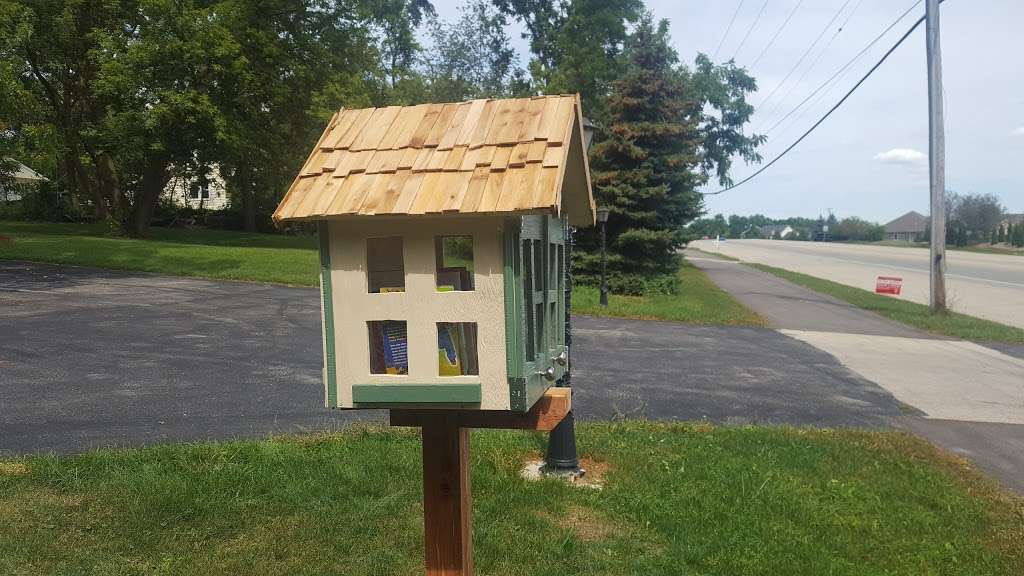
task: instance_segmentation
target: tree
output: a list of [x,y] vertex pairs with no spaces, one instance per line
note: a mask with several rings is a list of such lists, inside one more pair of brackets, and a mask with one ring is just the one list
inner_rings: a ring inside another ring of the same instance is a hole
[[621,75],[624,62],[620,57],[624,43],[629,35],[628,25],[637,21],[643,6],[642,0],[493,0],[500,11],[521,21],[527,30],[524,36],[529,38],[531,51],[534,57],[529,66],[536,90],[548,93],[580,93],[585,113],[588,117],[600,123],[604,123],[606,112],[606,101],[612,82]]
[[449,23],[434,17],[429,21],[429,35],[431,42],[427,52],[421,56],[420,66],[426,86],[425,100],[433,102],[447,102],[486,97],[491,98],[529,95],[529,83],[506,33],[507,17],[496,10],[488,0],[470,0],[461,10],[461,15],[457,21]]
[[[612,210],[607,227],[610,250],[609,265],[613,290],[632,293],[643,292],[645,285],[672,286],[678,265],[677,249],[681,246],[683,225],[700,214],[702,204],[695,187],[700,184],[697,123],[687,112],[689,103],[684,98],[683,76],[677,68],[678,59],[669,42],[667,20],[655,24],[650,14],[644,14],[626,44],[624,73],[612,86],[612,93],[608,101],[609,121],[606,138],[595,145],[592,151],[592,180],[597,201]],[[581,283],[595,283],[600,268],[596,234],[589,231],[579,235],[579,251],[575,262]]]
[[743,130],[754,111],[754,107],[746,102],[746,95],[756,90],[756,81],[743,69],[731,62],[717,66],[705,54],[698,54],[693,73],[685,71],[686,96],[690,103],[690,112],[697,120],[701,137],[700,144],[702,152],[700,166],[704,176],[714,175],[720,185],[727,186],[733,184],[729,174],[735,155],[749,163],[758,163],[763,159],[756,149],[766,141],[765,135],[746,135]]
[[212,96],[224,119],[224,137],[216,156],[235,209],[239,209],[243,229],[254,232],[259,222],[269,227],[269,215],[304,161],[310,141],[314,141],[331,115],[341,106],[369,106],[386,89],[373,83],[379,75],[380,51],[364,22],[384,6],[378,2],[366,7],[357,3],[298,0],[223,0],[217,6],[220,22],[237,46],[232,66],[224,70]]
[[829,237],[842,241],[871,242],[883,240],[884,232],[884,227],[876,223],[870,222],[857,217],[847,217],[830,227],[829,232]]

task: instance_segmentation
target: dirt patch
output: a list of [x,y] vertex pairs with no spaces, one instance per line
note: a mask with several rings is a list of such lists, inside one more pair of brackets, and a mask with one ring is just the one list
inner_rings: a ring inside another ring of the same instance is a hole
[[590,543],[605,540],[621,533],[623,528],[603,517],[596,510],[576,505],[570,507],[563,513],[555,515],[546,511],[540,514],[543,518],[552,523],[573,532],[581,541]]
[[580,458],[580,468],[586,471],[581,480],[594,486],[605,486],[605,478],[611,468],[606,461],[583,457],[585,458]]
[[29,474],[29,470],[26,464],[17,462],[0,462],[0,476],[21,476]]

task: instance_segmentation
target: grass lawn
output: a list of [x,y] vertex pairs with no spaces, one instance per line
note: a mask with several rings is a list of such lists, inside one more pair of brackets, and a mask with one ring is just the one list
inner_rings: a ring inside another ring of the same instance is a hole
[[318,284],[318,260],[315,237],[297,237],[197,229],[193,230],[153,228],[151,239],[139,240],[109,236],[103,227],[78,224],[49,224],[14,222],[0,222],[0,234],[14,239],[12,245],[0,244],[0,259],[12,259],[124,270],[135,270],[168,274],[237,280],[247,280],[313,286]]
[[[476,431],[472,439],[475,559],[481,575],[821,575],[1024,574],[1024,504],[963,464],[918,439],[898,433],[621,422],[580,425],[581,451],[606,484],[602,490],[574,488],[555,481],[527,482],[517,474],[525,459],[539,455],[544,437],[524,432]],[[129,575],[133,574],[248,575],[309,574],[422,575],[422,522],[419,438],[415,431],[359,427],[331,436],[289,437],[221,444],[184,444],[65,457],[34,457],[0,463],[0,574]]]
[[[314,286],[318,284],[318,260],[315,238],[196,229],[192,230],[153,228],[151,239],[139,240],[109,236],[101,227],[78,224],[50,224],[11,222],[0,222],[0,233],[13,239],[13,245],[0,245],[0,259],[12,259],[222,279],[286,283],[294,285]],[[763,320],[713,284],[701,271],[684,262],[681,272],[682,292],[676,296],[611,296],[609,308],[600,307],[598,289],[579,287],[574,291],[573,310],[582,314],[682,321],[701,324],[763,324]]]
[[837,298],[864,309],[869,310],[896,321],[931,332],[968,340],[1024,344],[1024,330],[990,321],[953,312],[943,315],[932,315],[928,306],[873,293],[868,291],[807,275],[760,264],[747,264],[808,288]]
[[679,274],[681,282],[681,292],[676,295],[622,296],[613,294],[609,296],[609,304],[607,308],[599,305],[599,289],[583,286],[573,289],[573,312],[579,314],[679,321],[697,324],[764,325],[764,319],[743,306],[730,295],[719,288],[701,271],[683,259]]

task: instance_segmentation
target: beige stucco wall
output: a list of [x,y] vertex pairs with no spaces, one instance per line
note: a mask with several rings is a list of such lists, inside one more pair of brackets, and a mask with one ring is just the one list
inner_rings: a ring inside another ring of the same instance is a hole
[[[509,410],[509,390],[506,377],[503,258],[503,217],[420,216],[405,218],[373,217],[362,220],[339,220],[329,222],[338,394],[338,407],[352,408],[352,384],[383,383],[428,384],[462,382],[480,382],[482,386],[481,410]],[[474,247],[475,291],[436,292],[434,238],[440,235],[472,235]],[[477,322],[479,376],[438,377],[437,322]],[[407,321],[409,375],[370,375],[367,320],[403,320]],[[366,238],[402,236],[404,241],[405,293],[367,293]]]

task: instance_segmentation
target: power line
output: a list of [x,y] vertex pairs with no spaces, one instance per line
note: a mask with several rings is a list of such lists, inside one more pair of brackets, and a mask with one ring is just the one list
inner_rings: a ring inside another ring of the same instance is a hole
[[771,38],[767,44],[750,66],[751,70],[758,64],[788,25],[799,8],[803,4],[804,0],[799,0],[799,1],[790,12],[786,19]]
[[786,101],[796,88],[800,86],[803,81],[812,70],[814,70],[821,60],[838,37],[841,32],[845,29],[864,0],[858,0],[849,13],[843,22],[836,30],[826,43],[822,49],[815,57],[813,61],[789,87],[780,99],[778,99],[761,123],[762,126],[768,123],[781,108]]
[[923,15],[909,29],[882,57],[838,102],[795,141],[769,162],[749,176],[737,183],[714,192],[701,194],[706,196],[717,195],[738,187],[761,174],[785,156],[815,130],[843,104],[888,58],[926,19]]
[[740,52],[763,15],[766,9],[769,0],[765,0],[755,19],[747,31],[733,55],[732,59],[733,61]]
[[859,52],[834,73],[833,75],[820,85],[795,107],[788,113],[766,130],[766,134],[772,131],[803,106],[822,90],[840,76],[889,32],[924,0],[918,0],[904,12]]
[[828,30],[849,4],[851,0],[846,0],[828,23],[823,27],[821,31],[812,43],[786,75],[769,94],[758,106],[758,108],[764,107],[802,64],[817,45]]
[[716,61],[719,52],[733,26],[740,11],[745,1],[746,0],[740,0],[736,10],[733,14],[732,18],[712,56],[712,61]]

